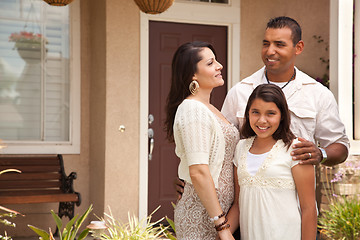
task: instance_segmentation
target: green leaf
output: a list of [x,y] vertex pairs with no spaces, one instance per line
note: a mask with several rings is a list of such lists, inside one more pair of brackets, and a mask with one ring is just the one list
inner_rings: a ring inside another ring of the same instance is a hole
[[[90,205],[88,209],[85,212],[76,222],[74,226],[74,228],[70,235],[68,239],[70,240],[74,240],[78,231],[79,231],[79,229],[86,218],[92,210],[92,205]],[[78,214],[76,217],[77,218]]]
[[51,212],[53,219],[54,219],[59,230],[60,231],[62,227],[62,221],[58,215],[56,214],[55,213],[52,209]]
[[83,231],[82,232],[79,236],[77,240],[80,240],[85,239],[85,238],[88,234],[90,230],[91,229],[86,229]]
[[78,217],[78,215],[77,215],[73,217],[67,224],[65,228],[67,231],[68,232],[70,232],[70,230],[74,224],[74,223]]
[[92,210],[92,204],[91,204],[84,214],[80,217],[76,223],[76,227],[79,228],[87,217]]
[[177,240],[176,237],[171,234],[170,234],[167,232],[164,233],[166,237],[167,238],[171,240]]
[[174,223],[171,219],[166,216],[166,219],[169,224],[173,230],[175,232],[176,232],[175,228],[175,224]]
[[30,225],[27,226],[31,229],[37,234],[44,240],[49,240],[50,236],[47,232],[34,226]]
[[62,239],[62,235],[61,231],[62,227],[62,221],[58,215],[56,214],[55,213],[52,209],[51,212],[53,219],[54,219],[58,229],[59,234],[59,238]]
[[[74,226],[73,227],[74,223],[78,217],[78,215],[77,215],[71,219],[67,224],[64,230],[65,232],[66,230],[66,234],[63,235],[65,235],[63,240],[68,240],[73,239],[73,235],[77,235],[76,234],[76,230]],[[74,233],[75,231],[75,234]]]

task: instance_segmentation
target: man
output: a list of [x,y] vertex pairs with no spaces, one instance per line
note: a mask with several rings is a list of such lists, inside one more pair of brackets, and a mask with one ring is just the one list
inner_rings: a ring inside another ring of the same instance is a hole
[[[295,145],[292,154],[294,160],[301,160],[301,164],[311,164],[316,165],[320,163],[330,166],[338,164],[345,161],[348,155],[349,141],[345,133],[345,128],[339,117],[337,104],[333,95],[328,89],[295,67],[295,58],[304,50],[304,43],[301,39],[301,29],[299,25],[295,20],[288,17],[277,17],[268,22],[265,32],[261,54],[265,66],[249,77],[236,84],[228,93],[223,105],[222,114],[231,122],[236,126],[241,127],[241,125],[247,101],[249,96],[255,87],[261,84],[272,83],[281,87],[286,97],[291,115],[291,129],[294,134],[298,136],[301,142]],[[238,222],[235,218],[233,222]],[[239,234],[235,232],[235,237]]]
[[[261,55],[265,66],[249,77],[236,84],[228,93],[223,105],[222,112],[225,117],[236,126],[240,127],[248,97],[257,85],[267,83],[272,83],[281,87],[286,97],[291,113],[291,129],[296,136],[301,137],[301,143],[295,145],[296,149],[292,152],[294,160],[302,160],[301,164],[317,164],[321,163],[330,166],[338,164],[345,161],[348,155],[349,141],[345,133],[345,128],[339,117],[337,104],[333,95],[328,89],[295,67],[295,58],[304,50],[304,43],[301,39],[301,29],[299,25],[295,20],[288,17],[277,17],[269,21],[266,28]],[[320,148],[317,147],[316,143],[320,144]]]

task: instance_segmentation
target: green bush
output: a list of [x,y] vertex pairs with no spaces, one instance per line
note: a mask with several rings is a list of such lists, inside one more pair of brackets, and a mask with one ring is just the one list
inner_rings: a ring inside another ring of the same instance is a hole
[[332,201],[329,205],[329,210],[323,210],[321,215],[319,218],[319,226],[320,232],[330,239],[353,240],[360,240],[360,203],[358,197],[354,196],[355,197],[339,197],[335,200]]

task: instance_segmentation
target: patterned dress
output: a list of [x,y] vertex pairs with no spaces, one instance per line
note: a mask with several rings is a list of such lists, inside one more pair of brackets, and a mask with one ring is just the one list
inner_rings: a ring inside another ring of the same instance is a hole
[[[193,185],[186,182],[182,197],[177,203],[174,214],[175,226],[178,240],[211,240],[216,238],[217,233],[204,206],[202,205]],[[219,178],[219,186],[216,190],[217,194],[222,210],[226,213],[230,208],[234,199],[234,188],[233,165],[232,161],[236,145],[239,140],[239,133],[237,129],[234,125],[225,123],[224,121],[217,117],[225,137],[225,156]]]

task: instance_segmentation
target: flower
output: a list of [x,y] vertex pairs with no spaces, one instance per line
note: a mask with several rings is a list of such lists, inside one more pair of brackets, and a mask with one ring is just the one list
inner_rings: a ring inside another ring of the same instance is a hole
[[11,42],[15,42],[32,43],[36,43],[40,44],[42,40],[44,40],[46,41],[42,34],[30,32],[22,31],[19,33],[12,33],[9,38],[10,43]]
[[336,173],[334,173],[334,177],[331,181],[332,183],[336,182],[351,183],[360,183],[360,161],[346,161],[341,168],[340,167]]
[[15,49],[40,49],[43,42],[43,44],[47,44],[48,43],[46,39],[42,34],[24,31],[22,31],[18,33],[12,33],[9,38],[10,43],[11,42],[15,42],[14,50]]

